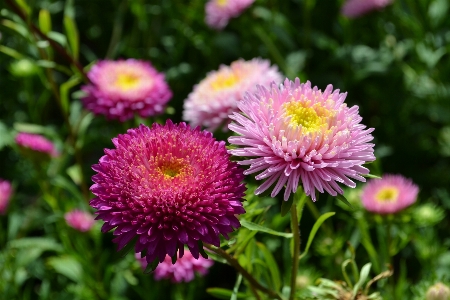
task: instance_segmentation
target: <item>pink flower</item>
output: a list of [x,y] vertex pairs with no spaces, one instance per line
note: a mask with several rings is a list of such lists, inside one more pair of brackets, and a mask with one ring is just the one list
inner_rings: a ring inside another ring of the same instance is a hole
[[98,218],[105,221],[101,231],[106,232],[114,228],[115,242],[120,250],[134,238],[136,238],[135,253],[145,252],[148,264],[158,258],[161,263],[167,255],[174,257],[178,249],[181,258],[186,244],[195,258],[199,258],[199,242],[204,242],[220,246],[220,233],[227,239],[229,233],[241,225],[235,215],[245,213],[242,204],[245,189],[242,171],[235,162],[230,161],[224,142],[217,142],[209,132],[191,128],[184,123],[173,124],[169,119],[164,126],[154,123],[151,128],[143,125],[113,139],[114,149],[105,149],[105,156],[101,157],[99,163],[91,168],[98,173],[91,178],[95,183],[90,189],[97,197],[90,201],[90,205],[97,209]]
[[[200,256],[198,259],[194,258],[194,257],[189,250],[185,250],[183,257],[178,259],[173,265],[172,260],[170,256],[166,255],[164,261],[157,266],[154,272],[154,276],[155,280],[170,279],[174,283],[188,282],[192,281],[195,277],[195,272],[203,276],[208,273],[208,269],[212,266],[214,262],[210,259],[206,259]],[[136,253],[135,255],[141,264],[142,268],[145,269],[147,265],[145,258],[140,258],[140,254]]]
[[87,109],[99,115],[104,115],[109,119],[117,119],[123,122],[134,117],[135,112],[144,118],[161,114],[164,110],[166,104],[172,96],[172,92],[166,82],[162,73],[158,73],[156,69],[149,62],[133,59],[115,61],[105,60],[97,62],[91,69],[88,74],[91,84],[81,87],[86,94],[82,101]]
[[238,16],[252,4],[255,0],[211,0],[206,3],[205,8],[206,16],[205,21],[209,27],[219,30],[223,29],[228,23],[230,19]]
[[49,140],[42,136],[37,134],[25,133],[21,132],[16,135],[15,140],[18,145],[22,147],[27,148],[39,152],[45,153],[49,155],[54,157],[59,156],[59,152],[56,149],[53,143]]
[[355,184],[350,178],[366,182],[362,175],[370,173],[368,169],[362,166],[365,162],[375,160],[373,152],[374,144],[367,143],[373,139],[371,133],[374,129],[368,129],[360,123],[362,119],[358,113],[358,106],[349,107],[344,103],[347,93],[340,93],[329,84],[324,92],[316,87],[312,88],[309,81],[301,85],[298,77],[294,82],[287,80],[279,87],[273,83],[269,89],[259,86],[257,94],[248,94],[237,105],[243,114],[235,113],[230,117],[237,123],[228,125],[230,129],[242,136],[229,137],[229,143],[244,147],[229,151],[235,156],[254,157],[240,162],[241,165],[251,165],[244,173],[246,175],[261,171],[256,180],[267,180],[254,191],[257,195],[262,193],[275,183],[271,196],[275,197],[286,184],[284,200],[288,199],[290,194],[295,193],[300,182],[306,194],[316,201],[315,191],[326,192],[333,196],[344,193],[338,182],[354,188]]
[[0,179],[0,214],[5,214],[12,194],[12,187],[10,182],[2,179]]
[[65,219],[67,224],[71,227],[79,231],[84,232],[89,231],[92,227],[94,224],[94,216],[87,212],[76,209],[65,214]]
[[221,65],[218,71],[212,71],[199,84],[195,86],[193,91],[185,101],[184,106],[183,119],[187,121],[193,126],[203,125],[209,131],[213,131],[219,127],[228,124],[229,120],[228,116],[232,113],[238,111],[237,106],[238,101],[241,100],[246,92],[256,92],[256,84],[268,85],[272,82],[279,84],[282,80],[282,76],[278,71],[276,66],[270,66],[270,61],[256,58],[249,61],[239,60],[234,62],[229,66]]
[[406,178],[401,175],[397,175],[385,174],[382,179],[373,179],[369,181],[363,189],[361,197],[363,206],[370,212],[381,214],[390,214],[399,212],[415,202],[419,191],[418,187],[409,179]]
[[347,0],[341,9],[341,13],[346,16],[350,18],[355,18],[368,13],[375,10],[381,10],[392,2],[392,0]]

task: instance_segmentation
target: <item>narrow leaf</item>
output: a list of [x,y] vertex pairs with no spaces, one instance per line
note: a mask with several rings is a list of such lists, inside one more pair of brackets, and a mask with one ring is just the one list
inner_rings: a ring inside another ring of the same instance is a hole
[[65,14],[64,19],[64,25],[66,33],[71,50],[72,54],[76,61],[77,59],[78,61],[79,47],[79,35],[77,27],[75,22],[72,18]]
[[237,300],[238,291],[242,281],[242,274],[239,273],[237,277],[235,285],[233,289],[232,296],[231,294],[230,300]]
[[63,108],[67,113],[69,110],[69,92],[71,88],[72,88],[81,82],[81,79],[77,76],[73,76],[67,81],[60,86],[60,96]]
[[11,48],[1,45],[0,46],[0,52],[1,52],[11,57],[16,59],[20,59],[24,57],[21,53]]
[[82,280],[83,269],[81,265],[75,258],[68,256],[62,256],[60,257],[55,257],[49,258],[47,262],[50,266],[54,268],[56,272],[65,276],[76,282],[78,282]]
[[[227,289],[221,288],[209,288],[205,291],[207,291],[207,293],[217,298],[222,299],[226,299],[226,300],[230,299],[233,293],[232,291]],[[247,299],[248,297],[248,295],[244,293],[237,293],[236,295],[237,299]]]
[[275,291],[279,291],[281,287],[281,279],[280,274],[277,263],[276,262],[272,254],[267,248],[264,244],[257,242],[258,247],[262,252],[264,256],[265,262],[268,267],[271,274],[271,277]]
[[367,175],[362,175],[363,177],[377,179],[382,179],[382,177],[376,175],[370,174],[365,174]]
[[45,34],[46,34],[51,31],[52,27],[50,12],[49,11],[45,9],[41,9],[39,13],[39,26],[41,31]]
[[344,196],[340,194],[339,193],[336,197],[336,199],[340,200],[341,201],[352,209],[353,209],[352,205],[349,202],[345,197],[346,196]]
[[304,251],[300,256],[300,259],[304,257],[308,252],[314,238],[318,230],[324,221],[328,219],[330,217],[336,214],[334,213],[336,212],[328,212],[330,213],[326,213],[319,217],[315,223],[310,233],[305,250]]
[[358,291],[362,286],[367,279],[372,265],[371,263],[367,263],[367,264],[363,266],[360,273],[360,277],[358,281],[355,285],[353,289],[353,297],[356,297]]
[[243,220],[240,221],[242,226],[252,231],[257,231],[264,232],[270,234],[287,238],[292,238],[293,236],[293,234],[291,233],[287,233],[275,231],[271,229],[255,223],[249,221]]
[[158,265],[159,264],[159,260],[160,259],[156,258],[150,263],[148,263],[144,271],[144,274],[148,274],[154,271]]

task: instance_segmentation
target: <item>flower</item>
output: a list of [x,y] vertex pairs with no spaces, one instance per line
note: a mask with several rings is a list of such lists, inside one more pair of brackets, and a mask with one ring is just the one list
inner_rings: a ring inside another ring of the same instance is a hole
[[53,143],[49,140],[42,136],[37,134],[25,133],[21,132],[16,135],[15,140],[18,145],[24,148],[33,150],[38,152],[45,153],[53,157],[59,156],[59,153],[56,149]]
[[365,162],[375,160],[373,152],[374,144],[367,143],[373,139],[371,133],[373,128],[368,129],[359,122],[363,119],[358,115],[358,106],[349,107],[344,103],[347,93],[340,93],[329,84],[324,92],[315,87],[311,88],[311,82],[301,83],[297,77],[295,82],[287,80],[279,87],[272,83],[270,90],[258,85],[258,93],[248,94],[237,105],[243,114],[235,113],[229,117],[236,122],[229,125],[230,129],[241,135],[228,138],[229,143],[244,147],[229,151],[236,156],[257,157],[238,162],[242,165],[251,165],[243,174],[247,175],[260,171],[264,171],[255,177],[259,180],[267,180],[254,191],[256,195],[261,194],[276,182],[271,194],[274,198],[286,184],[284,200],[288,200],[290,194],[296,192],[299,182],[303,185],[304,192],[315,202],[316,198],[315,191],[326,192],[334,196],[344,193],[337,181],[353,188],[356,185],[350,178],[366,182],[362,175],[370,173],[368,169],[362,166]]
[[79,231],[84,232],[89,231],[92,227],[94,224],[94,217],[90,213],[76,209],[65,214],[65,219],[67,224],[71,227]]
[[172,96],[172,92],[166,82],[162,73],[158,73],[156,69],[152,66],[150,62],[132,59],[114,61],[108,60],[103,60],[96,63],[87,74],[92,83],[82,87],[82,89],[87,95],[82,99],[84,107],[98,115],[104,115],[109,119],[117,119],[123,122],[134,117],[135,112],[143,118],[160,114],[162,113],[165,105]]
[[223,124],[228,122],[228,116],[232,113],[238,111],[237,106],[237,102],[243,98],[245,92],[256,92],[256,84],[267,85],[272,82],[281,83],[283,77],[278,71],[276,66],[270,66],[270,61],[256,58],[249,61],[239,60],[235,61],[229,66],[221,65],[218,71],[212,71],[196,86],[185,101],[184,106],[183,119],[187,121],[193,126],[204,125],[209,131],[213,131]]
[[205,16],[205,21],[209,27],[219,30],[223,29],[228,23],[229,19],[239,16],[244,10],[251,6],[254,0],[211,0],[206,3],[205,8],[206,18]]
[[[212,266],[214,262],[210,259],[206,259],[200,256],[198,259],[194,258],[189,250],[185,250],[182,258],[180,258],[173,264],[170,256],[166,255],[164,261],[157,266],[154,272],[154,276],[155,280],[170,279],[174,283],[188,282],[192,281],[195,277],[195,272],[203,276],[208,273],[208,269]],[[146,259],[140,257],[138,253],[134,254],[141,264],[142,268],[145,269],[147,265]]]
[[6,180],[0,179],[0,214],[4,215],[7,209],[12,192],[12,187],[10,182]]
[[397,213],[414,203],[416,200],[419,189],[411,180],[399,175],[385,174],[382,179],[371,179],[363,189],[361,197],[363,206],[369,211],[374,213],[383,214]]
[[390,4],[393,0],[347,0],[341,9],[341,13],[347,17],[351,18],[355,18],[368,13],[374,10],[380,10]]
[[112,140],[116,149],[105,149],[105,154],[93,168],[98,173],[91,178],[95,183],[90,189],[97,197],[90,201],[90,205],[97,209],[97,218],[105,221],[101,231],[106,232],[114,228],[115,241],[119,250],[136,237],[135,253],[145,252],[147,263],[152,263],[157,257],[161,263],[167,255],[174,257],[178,247],[180,258],[184,252],[183,245],[187,245],[196,260],[199,256],[199,242],[204,242],[220,246],[219,234],[228,239],[228,234],[241,225],[235,215],[245,213],[242,204],[245,187],[242,181],[244,177],[242,171],[235,162],[231,162],[223,141],[217,142],[209,131],[201,131],[198,127],[194,129],[184,123],[173,124],[169,119],[165,125],[155,124],[150,128],[142,124],[137,129],[129,129],[126,134],[120,135]]
[[429,288],[426,294],[426,300],[446,300],[450,299],[450,288],[442,283],[440,282],[439,282]]

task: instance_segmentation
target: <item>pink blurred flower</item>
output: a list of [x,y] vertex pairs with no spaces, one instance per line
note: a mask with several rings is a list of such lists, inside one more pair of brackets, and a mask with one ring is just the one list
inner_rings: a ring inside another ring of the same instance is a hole
[[178,249],[181,258],[186,244],[195,259],[199,257],[199,241],[220,246],[220,234],[227,238],[228,234],[241,225],[235,215],[245,213],[242,203],[246,187],[242,182],[244,177],[241,170],[235,162],[231,162],[223,141],[219,142],[214,139],[211,133],[194,129],[184,123],[174,124],[169,120],[163,125],[155,123],[151,128],[143,125],[113,139],[114,149],[105,149],[105,156],[101,157],[99,163],[91,167],[98,173],[92,177],[95,184],[91,186],[91,190],[96,197],[89,204],[97,210],[97,218],[105,221],[101,231],[106,232],[115,228],[113,242],[118,243],[119,250],[136,237],[135,253],[146,251],[146,261],[151,264],[157,257],[161,263],[167,255],[174,257]]
[[100,115],[104,115],[109,119],[117,119],[123,122],[134,117],[135,112],[143,118],[156,115],[163,113],[166,104],[172,96],[172,93],[162,74],[157,72],[150,62],[132,59],[114,61],[106,60],[97,62],[91,69],[88,74],[91,83],[81,88],[87,94],[82,100],[85,107],[96,114]]
[[363,189],[361,197],[363,206],[370,212],[381,214],[387,214],[396,213],[406,208],[415,202],[419,191],[419,189],[411,180],[406,178],[401,175],[397,175],[385,174],[382,179],[373,179],[368,182]]
[[94,224],[94,216],[91,214],[87,212],[76,209],[65,214],[65,219],[67,224],[71,227],[79,231],[84,232],[89,231],[92,227]]
[[[200,256],[198,259],[194,258],[189,250],[185,250],[182,258],[177,259],[176,263],[172,265],[172,260],[170,256],[166,255],[164,261],[157,266],[154,272],[154,276],[155,280],[170,279],[174,283],[188,282],[192,281],[195,277],[195,272],[203,276],[207,274],[210,267],[214,264],[213,260],[204,258]],[[141,264],[142,268],[145,269],[147,265],[145,258],[141,258],[139,253],[134,254]]]
[[252,4],[255,0],[211,0],[206,3],[205,8],[206,15],[205,20],[208,26],[212,28],[220,30],[224,28],[228,23],[230,19],[238,16]]
[[16,135],[15,140],[18,145],[25,148],[33,150],[38,152],[45,153],[49,155],[54,157],[59,156],[59,152],[56,149],[53,143],[49,140],[42,136],[37,134],[25,133],[21,132]]
[[0,214],[4,215],[6,211],[12,194],[12,187],[10,182],[2,179],[0,179]]
[[341,13],[346,16],[350,18],[355,18],[368,13],[375,10],[380,10],[392,3],[392,0],[347,0],[341,9]]
[[242,113],[235,113],[229,117],[237,122],[229,125],[230,129],[241,135],[229,137],[229,143],[244,147],[229,151],[236,156],[255,157],[238,162],[242,165],[251,165],[244,173],[246,175],[261,171],[256,180],[267,180],[254,191],[257,195],[262,193],[275,183],[271,196],[275,197],[286,184],[284,200],[288,200],[290,194],[295,192],[300,182],[303,186],[304,192],[316,201],[315,191],[327,192],[331,195],[344,194],[337,181],[351,187],[355,187],[355,183],[350,178],[365,182],[365,178],[360,175],[369,174],[369,169],[362,166],[366,162],[375,160],[373,152],[374,144],[367,143],[373,139],[371,133],[374,129],[365,129],[366,125],[360,124],[362,119],[358,112],[358,105],[348,108],[344,101],[348,93],[341,93],[329,84],[324,92],[316,87],[312,88],[309,81],[301,85],[298,77],[294,82],[287,80],[279,87],[273,83],[269,89],[259,86],[256,94],[248,94],[237,104]]
[[277,66],[271,66],[269,61],[257,58],[248,61],[240,60],[235,61],[229,66],[221,65],[218,71],[212,71],[196,86],[185,101],[184,106],[183,119],[187,121],[193,126],[203,125],[209,131],[213,131],[222,125],[227,125],[229,121],[228,116],[232,113],[238,111],[237,106],[237,102],[243,98],[245,92],[256,92],[256,84],[268,85],[272,82],[279,84],[282,80],[282,76],[278,71]]

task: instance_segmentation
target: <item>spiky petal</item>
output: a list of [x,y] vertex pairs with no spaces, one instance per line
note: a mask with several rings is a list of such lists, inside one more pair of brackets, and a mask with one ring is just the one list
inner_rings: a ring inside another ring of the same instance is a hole
[[67,224],[71,227],[77,230],[82,232],[86,232],[90,230],[94,224],[95,223],[94,216],[91,214],[87,212],[76,209],[65,214],[65,219]]

